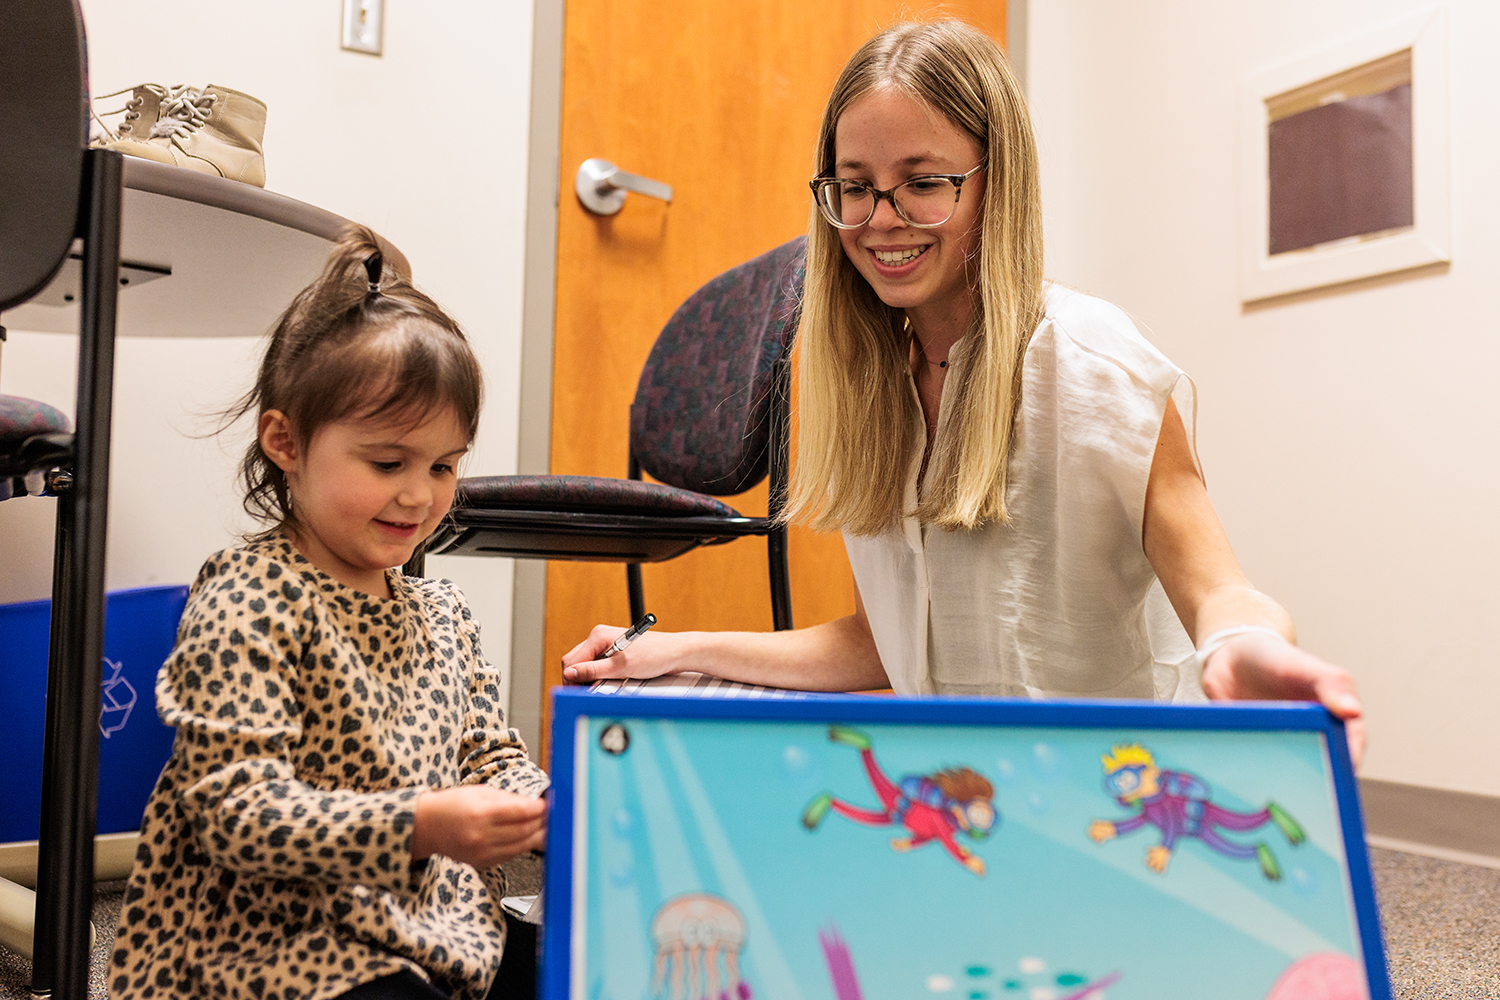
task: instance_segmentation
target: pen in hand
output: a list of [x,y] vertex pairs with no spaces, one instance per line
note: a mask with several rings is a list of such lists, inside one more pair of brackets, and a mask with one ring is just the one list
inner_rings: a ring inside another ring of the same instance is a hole
[[655,615],[648,612],[615,640],[601,655],[600,659],[608,658],[623,650],[643,633],[651,628],[657,620]]

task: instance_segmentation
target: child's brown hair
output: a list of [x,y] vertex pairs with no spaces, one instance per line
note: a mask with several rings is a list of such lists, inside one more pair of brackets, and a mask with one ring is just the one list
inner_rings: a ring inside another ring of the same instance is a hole
[[[228,412],[229,419],[276,410],[286,414],[298,446],[305,449],[319,428],[349,417],[382,418],[419,424],[435,411],[451,406],[469,441],[475,436],[482,402],[482,373],[472,347],[459,325],[388,262],[375,234],[364,226],[350,226],[342,232],[319,278],[300,292],[276,322],[253,388]],[[246,511],[258,520],[279,527],[296,523],[284,471],[262,451],[258,433],[239,466]]]
[[967,766],[942,770],[932,775],[932,782],[939,787],[948,798],[961,802],[969,802],[977,799],[990,800],[993,796],[993,786],[986,778]]

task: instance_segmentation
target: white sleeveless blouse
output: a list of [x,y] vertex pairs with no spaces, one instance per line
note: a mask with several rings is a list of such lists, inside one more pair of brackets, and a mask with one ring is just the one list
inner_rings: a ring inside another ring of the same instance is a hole
[[[1202,700],[1188,639],[1144,554],[1141,540],[1147,481],[1167,401],[1175,395],[1191,441],[1195,408],[1191,380],[1147,342],[1121,309],[1053,284],[1047,289],[1044,318],[1029,343],[1024,361],[1021,405],[1010,462],[1007,498],[1012,522],[950,532],[906,518],[899,527],[874,537],[845,533],[846,547],[884,669],[897,693]],[[906,506],[914,510],[924,431],[908,465]]]

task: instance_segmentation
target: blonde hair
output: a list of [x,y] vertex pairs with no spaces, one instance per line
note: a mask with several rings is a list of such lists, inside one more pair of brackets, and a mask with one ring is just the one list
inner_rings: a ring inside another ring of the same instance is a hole
[[1121,744],[1113,747],[1110,753],[1100,757],[1106,774],[1112,774],[1125,767],[1136,766],[1156,768],[1153,754],[1140,744]]
[[1026,345],[1042,314],[1042,232],[1035,143],[1024,100],[1002,52],[990,38],[958,21],[896,25],[870,39],[849,61],[835,85],[823,115],[815,167],[818,177],[833,173],[837,122],[851,104],[877,87],[891,87],[932,107],[978,143],[986,159],[976,284],[980,307],[975,329],[954,347],[944,394],[945,418],[937,433],[917,509],[903,510],[909,459],[923,431],[909,385],[909,341],[902,311],[885,305],[847,259],[837,232],[814,207],[810,224],[808,262],[801,325],[797,338],[799,431],[785,520],[867,535],[887,530],[905,515],[952,530],[1008,520],[1005,492]]

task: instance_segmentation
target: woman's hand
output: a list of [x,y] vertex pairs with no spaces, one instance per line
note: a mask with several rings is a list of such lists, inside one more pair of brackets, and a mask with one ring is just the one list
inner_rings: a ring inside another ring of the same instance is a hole
[[436,853],[481,869],[500,865],[528,851],[541,849],[545,846],[547,801],[481,785],[466,785],[422,793],[416,800],[411,854],[418,861]]
[[609,659],[598,659],[625,630],[615,626],[600,625],[562,658],[563,680],[573,684],[585,684],[604,679],[630,678],[643,679],[691,671],[742,683],[792,689],[827,691],[873,690],[889,687],[862,603],[856,591],[855,614],[802,629],[767,632],[647,632]]
[[1308,653],[1280,637],[1258,632],[1235,636],[1208,657],[1202,673],[1202,686],[1208,697],[1218,700],[1301,700],[1318,702],[1345,722],[1351,756],[1356,768],[1362,760],[1366,741],[1361,705],[1353,677],[1345,670]]
[[1271,629],[1277,633],[1250,632],[1235,636],[1209,656],[1203,666],[1202,687],[1210,698],[1222,700],[1303,700],[1320,702],[1345,723],[1351,755],[1357,766],[1366,747],[1362,711],[1350,673],[1301,650],[1289,640],[1295,635],[1289,615],[1279,604],[1253,588],[1240,569],[1207,494],[1184,426],[1173,402],[1168,402],[1148,481],[1143,539],[1144,550],[1187,632],[1200,647],[1220,629],[1248,626]]
[[643,633],[624,650],[607,659],[599,659],[605,651],[626,629],[602,624],[596,626],[585,640],[564,655],[562,661],[564,681],[573,684],[585,684],[604,679],[619,678],[650,678],[674,671],[668,655],[675,636],[671,633],[651,632]]

